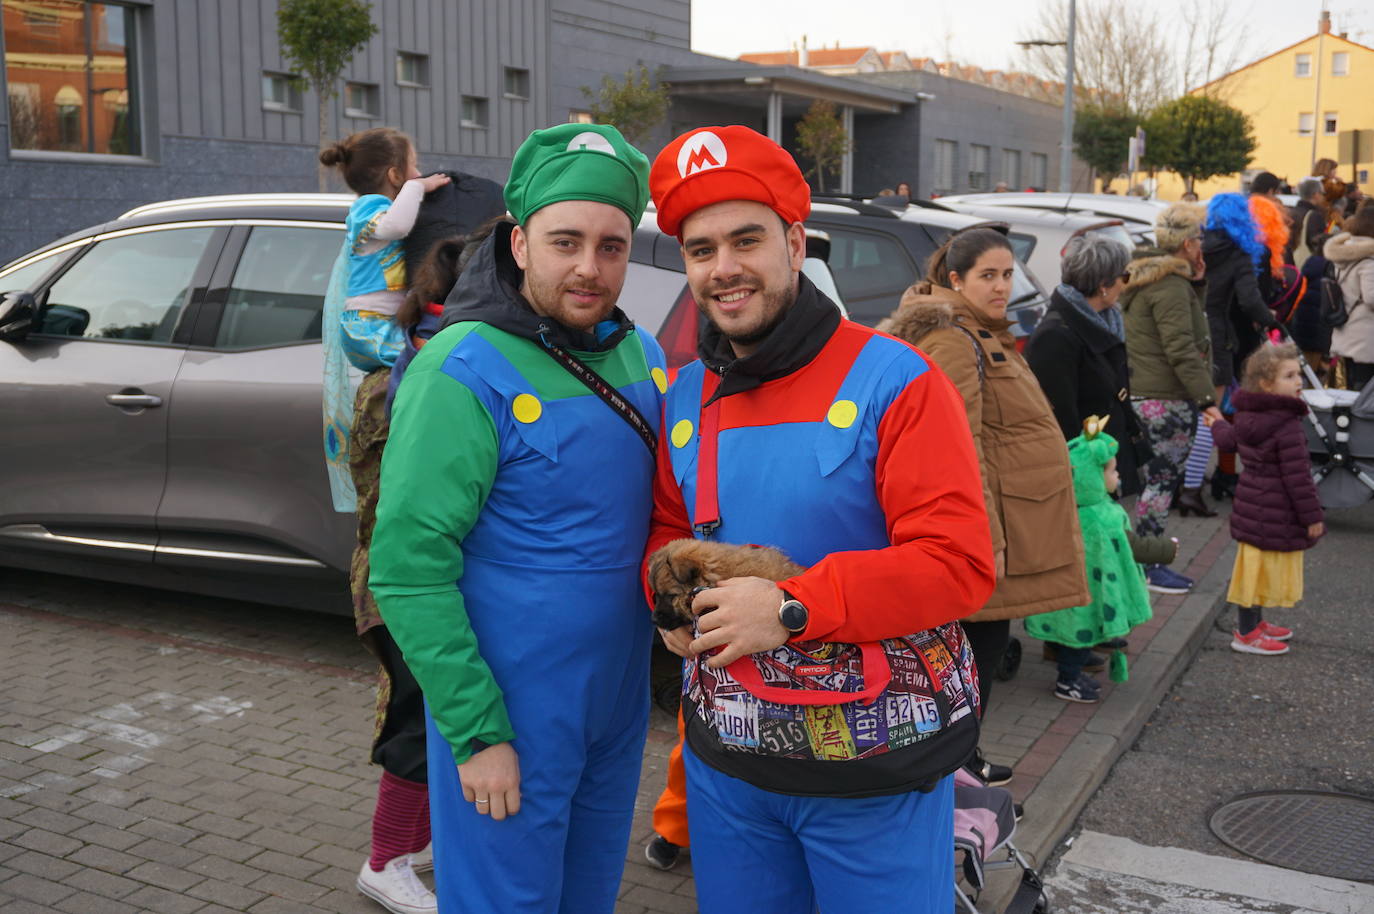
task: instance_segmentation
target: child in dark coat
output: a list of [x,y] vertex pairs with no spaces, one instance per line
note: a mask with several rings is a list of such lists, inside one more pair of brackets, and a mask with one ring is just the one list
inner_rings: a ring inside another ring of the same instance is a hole
[[1291,630],[1262,619],[1264,606],[1292,607],[1303,596],[1303,553],[1324,533],[1323,514],[1311,469],[1303,423],[1306,407],[1301,397],[1302,381],[1299,352],[1294,345],[1261,346],[1245,362],[1242,388],[1232,400],[1236,410],[1234,426],[1223,419],[1212,422],[1213,437],[1221,451],[1239,452],[1243,468],[1236,493],[1230,525],[1238,550],[1227,600],[1238,606],[1238,623],[1230,647],[1238,652],[1268,655],[1287,653]]

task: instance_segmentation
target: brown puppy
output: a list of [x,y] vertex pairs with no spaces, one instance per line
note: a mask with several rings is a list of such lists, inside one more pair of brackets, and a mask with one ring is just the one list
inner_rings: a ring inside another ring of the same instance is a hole
[[754,576],[774,581],[784,580],[806,570],[791,561],[777,548],[738,545],[691,539],[681,539],[666,544],[651,555],[648,568],[649,582],[653,590],[655,603],[652,618],[657,627],[668,631],[691,623],[694,617],[692,602],[697,593],[729,578]]

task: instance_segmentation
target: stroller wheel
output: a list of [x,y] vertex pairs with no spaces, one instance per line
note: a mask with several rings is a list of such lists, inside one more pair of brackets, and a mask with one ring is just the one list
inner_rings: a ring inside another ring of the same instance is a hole
[[1009,640],[1000,662],[994,672],[995,677],[1001,681],[1008,681],[1014,678],[1020,667],[1023,652],[1021,642],[1013,636]]

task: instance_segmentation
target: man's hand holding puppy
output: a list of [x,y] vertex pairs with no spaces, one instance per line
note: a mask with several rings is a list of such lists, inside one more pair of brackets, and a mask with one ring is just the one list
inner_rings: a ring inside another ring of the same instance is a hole
[[690,642],[690,653],[697,655],[720,646],[721,651],[706,662],[711,669],[721,668],[741,657],[757,652],[771,650],[784,644],[791,635],[779,619],[778,612],[785,596],[775,582],[756,577],[729,578],[697,595],[693,602],[699,636]]

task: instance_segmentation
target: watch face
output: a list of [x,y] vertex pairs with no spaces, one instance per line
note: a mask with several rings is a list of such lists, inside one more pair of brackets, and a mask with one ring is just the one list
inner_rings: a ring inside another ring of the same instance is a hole
[[786,629],[795,632],[805,628],[809,620],[809,613],[803,604],[795,600],[789,600],[784,603],[780,609],[779,614],[780,620]]

